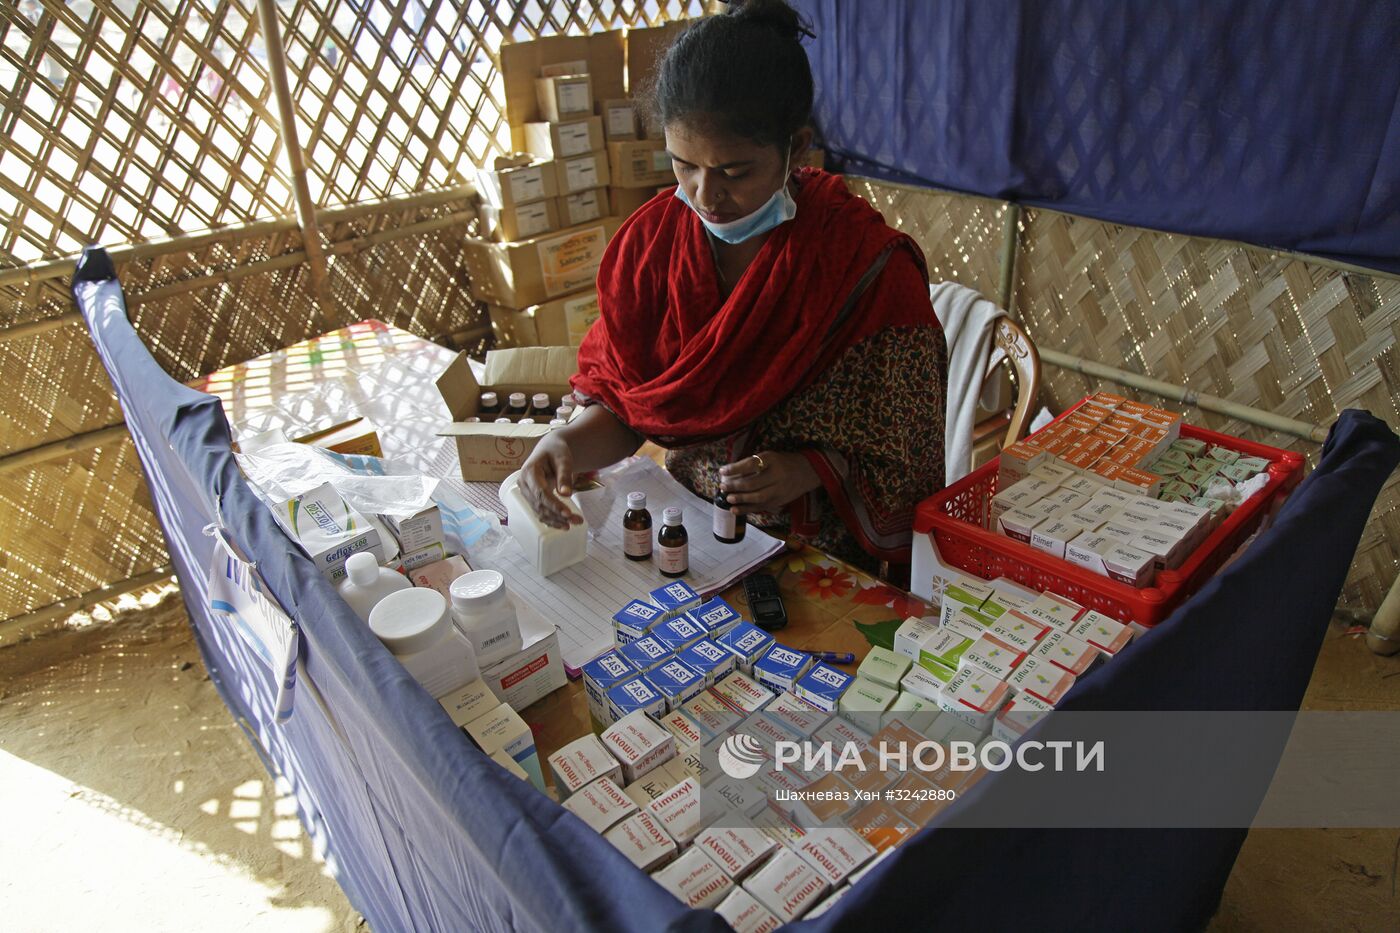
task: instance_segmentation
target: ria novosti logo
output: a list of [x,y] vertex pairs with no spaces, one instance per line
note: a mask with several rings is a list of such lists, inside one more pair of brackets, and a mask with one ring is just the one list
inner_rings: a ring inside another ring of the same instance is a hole
[[717,754],[719,765],[726,775],[737,780],[745,780],[756,775],[766,761],[766,757],[763,747],[753,736],[737,731],[724,740]]

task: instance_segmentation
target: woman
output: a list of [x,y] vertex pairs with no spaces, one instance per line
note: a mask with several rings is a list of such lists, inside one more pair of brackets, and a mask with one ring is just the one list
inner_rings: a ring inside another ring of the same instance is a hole
[[662,128],[679,186],[646,203],[623,224],[606,251],[598,277],[601,316],[581,345],[574,392],[588,407],[569,424],[544,438],[522,468],[521,486],[545,521],[559,527],[572,519],[558,496],[569,494],[575,473],[602,468],[634,453],[645,438],[668,448],[666,466],[682,483],[707,500],[722,490],[734,511],[777,535],[791,534],[862,568],[909,560],[913,507],[942,486],[946,349],[929,298],[922,252],[834,176],[808,168],[794,171],[811,142],[812,79],[797,14],[781,0],[751,0],[690,26],[666,52],[651,93],[653,114]]

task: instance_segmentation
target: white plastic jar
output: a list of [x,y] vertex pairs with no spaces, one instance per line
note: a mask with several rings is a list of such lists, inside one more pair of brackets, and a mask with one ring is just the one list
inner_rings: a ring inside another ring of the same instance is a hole
[[466,685],[480,676],[479,666],[471,644],[452,624],[447,600],[439,593],[429,588],[412,587],[388,594],[373,607],[368,620],[371,630],[433,698],[440,698]]
[[347,578],[339,583],[338,590],[343,599],[362,620],[367,621],[374,606],[391,593],[410,588],[411,584],[404,576],[387,568],[380,567],[374,555],[366,550],[350,556],[346,561]]
[[493,570],[476,570],[459,576],[450,585],[453,615],[457,626],[466,636],[473,648],[480,665],[485,667],[521,650],[522,638],[517,614],[501,573]]

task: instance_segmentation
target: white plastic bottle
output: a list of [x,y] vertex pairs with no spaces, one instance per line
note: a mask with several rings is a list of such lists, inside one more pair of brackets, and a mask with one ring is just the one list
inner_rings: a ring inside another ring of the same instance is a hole
[[374,606],[390,593],[409,588],[411,584],[403,575],[379,566],[374,555],[368,552],[359,552],[346,559],[347,578],[339,583],[338,590],[343,599],[362,620],[367,621]]
[[459,576],[450,585],[452,610],[457,626],[471,643],[480,665],[486,667],[520,650],[523,644],[517,614],[501,574],[493,570],[477,570]]
[[411,587],[387,595],[375,605],[368,619],[371,630],[433,698],[440,698],[463,687],[481,675],[471,644],[452,624],[447,600],[435,590],[421,587]]

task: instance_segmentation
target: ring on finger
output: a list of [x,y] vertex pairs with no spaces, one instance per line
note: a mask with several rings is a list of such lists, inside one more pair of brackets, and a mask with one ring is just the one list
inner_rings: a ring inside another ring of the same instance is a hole
[[766,470],[766,463],[760,454],[754,454],[750,457],[755,461],[757,468],[757,472],[761,473]]

